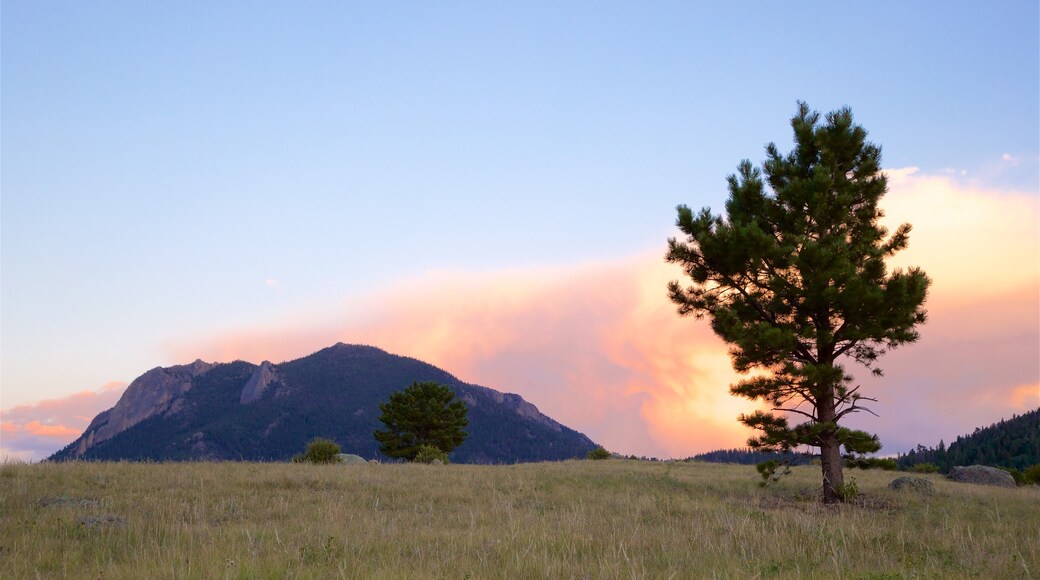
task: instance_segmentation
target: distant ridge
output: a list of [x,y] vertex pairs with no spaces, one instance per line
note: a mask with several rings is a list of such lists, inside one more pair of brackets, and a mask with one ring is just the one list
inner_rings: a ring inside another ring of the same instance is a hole
[[737,449],[725,449],[712,451],[695,455],[689,458],[692,460],[715,463],[728,463],[748,465],[752,465],[770,460],[790,461],[792,465],[808,464],[811,458],[803,454],[794,453],[784,454],[772,452],[763,452],[748,448],[739,448]]
[[450,373],[417,359],[390,354],[374,346],[337,344],[302,358],[277,364],[264,360],[259,366],[243,361],[216,364],[198,360],[190,364],[150,370],[132,382],[114,407],[97,415],[81,436],[49,459],[53,460],[229,460],[282,461],[302,451],[313,437],[327,437],[339,443],[345,452],[384,460],[372,433],[382,426],[378,405],[415,381],[435,381],[449,386],[469,407],[468,440],[450,455],[453,461],[467,463],[507,463],[554,460],[583,457],[596,446],[588,437],[549,418],[520,396],[462,382]]
[[953,466],[980,465],[1009,468],[1021,470],[1040,463],[1040,408],[982,428],[976,428],[973,433],[958,437],[947,447],[943,441],[931,448],[920,445],[906,454],[898,455],[897,462],[903,470],[918,464],[928,463],[933,464],[946,474]]

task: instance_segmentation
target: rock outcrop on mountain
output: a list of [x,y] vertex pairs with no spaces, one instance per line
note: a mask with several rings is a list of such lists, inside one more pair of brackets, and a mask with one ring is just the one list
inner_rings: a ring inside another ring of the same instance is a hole
[[82,459],[107,460],[285,460],[302,451],[313,437],[331,438],[345,451],[369,459],[383,459],[372,433],[381,427],[379,404],[387,401],[390,394],[418,381],[434,381],[450,386],[469,409],[468,440],[451,455],[454,462],[507,463],[584,457],[596,445],[586,436],[551,419],[522,397],[467,383],[438,368],[415,359],[393,355],[374,347],[339,344],[300,359],[277,364],[265,361],[258,365],[241,361],[219,364],[196,361],[192,364],[152,369],[131,383],[115,407],[97,415],[80,438],[52,456],[51,460]]
[[153,416],[174,413],[180,410],[183,403],[182,396],[193,386],[195,378],[203,375],[216,365],[197,360],[191,364],[164,368],[158,367],[147,372],[132,382],[114,407],[98,415],[90,424],[77,445],[77,454],[81,455],[94,446],[110,439],[114,436]]
[[247,404],[259,399],[273,382],[277,381],[278,377],[273,365],[268,361],[263,361],[244,386],[240,396],[240,403]]

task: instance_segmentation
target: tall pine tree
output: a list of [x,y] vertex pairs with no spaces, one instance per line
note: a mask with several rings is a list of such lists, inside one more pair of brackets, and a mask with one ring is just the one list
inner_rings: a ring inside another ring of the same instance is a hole
[[762,432],[747,442],[754,449],[785,452],[800,446],[819,447],[822,465],[824,502],[833,503],[849,498],[843,478],[841,446],[849,454],[871,453],[881,448],[877,436],[840,426],[847,414],[864,409],[862,402],[876,400],[864,395],[840,362],[849,359],[881,375],[875,361],[887,350],[918,339],[917,326],[925,321],[924,303],[930,280],[920,268],[888,272],[884,261],[907,246],[910,224],[903,224],[890,235],[878,222],[883,215],[878,203],[888,188],[880,166],[880,148],[866,141],[866,131],[854,123],[848,108],[829,113],[824,121],[803,102],[792,120],[795,148],[785,156],[769,143],[761,172],[745,159],[728,179],[729,193],[725,217],[712,214],[707,207],[697,214],[680,204],[677,225],[686,239],[669,239],[666,260],[681,265],[693,285],[668,284],[669,295],[681,315],[709,316],[714,332],[731,345],[732,364],[738,372],[763,371],[730,386],[733,394],[768,403],[771,409],[740,416],[740,421]]

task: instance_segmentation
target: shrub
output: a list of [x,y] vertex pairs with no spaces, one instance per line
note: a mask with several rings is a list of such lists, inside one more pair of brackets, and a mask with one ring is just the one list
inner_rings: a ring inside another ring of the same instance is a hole
[[932,463],[920,463],[912,466],[911,471],[917,473],[935,473],[939,471],[938,466]]
[[338,461],[338,455],[340,452],[340,446],[332,440],[321,438],[315,438],[309,443],[305,453],[294,457],[293,462],[330,463],[334,463]]
[[874,460],[873,467],[879,468],[886,471],[897,471],[899,468],[898,464],[896,460],[891,458],[881,458]]
[[1023,470],[1022,474],[1025,484],[1040,484],[1040,464],[1036,464]]
[[611,453],[601,446],[597,446],[596,448],[592,450],[587,454],[587,458],[591,460],[601,460],[611,458]]
[[449,461],[446,453],[437,447],[430,445],[420,445],[417,449],[413,462],[418,463],[430,464],[438,461],[442,464],[448,464]]
[[851,500],[858,496],[858,486],[855,477],[851,477],[836,488],[837,493],[841,500],[846,502]]

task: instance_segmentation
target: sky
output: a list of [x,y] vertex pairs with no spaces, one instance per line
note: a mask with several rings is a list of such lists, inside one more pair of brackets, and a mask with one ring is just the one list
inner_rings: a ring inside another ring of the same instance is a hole
[[151,368],[195,361],[289,361],[340,341],[369,344],[435,364],[469,382],[520,394],[549,415],[621,453],[674,458],[742,444],[749,434],[734,418],[754,405],[727,393],[737,376],[706,322],[677,316],[664,287],[683,273],[662,261],[678,204],[723,210],[727,177],[744,158],[760,164],[767,142],[791,149],[790,119],[800,99],[824,113],[847,105],[881,150],[890,190],[883,202],[889,225],[913,224],[910,246],[892,266],[920,266],[934,279],[920,340],[882,358],[883,379],[862,374],[863,389],[880,400],[852,423],[880,435],[886,454],[938,443],[1040,405],[1040,14],[1037,2],[872,3],[869,7],[826,3],[419,2],[377,3],[13,2],[0,9],[0,457],[38,460],[76,438],[95,414],[114,405],[127,383]]

